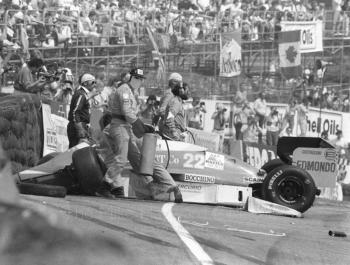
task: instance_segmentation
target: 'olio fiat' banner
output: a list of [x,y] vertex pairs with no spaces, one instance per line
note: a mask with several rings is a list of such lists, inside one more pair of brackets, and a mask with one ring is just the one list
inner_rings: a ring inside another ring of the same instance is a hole
[[225,77],[231,77],[240,75],[241,71],[241,31],[233,31],[235,32],[223,33],[220,36],[220,76]]
[[317,52],[323,51],[323,28],[322,21],[282,21],[281,23],[282,31],[287,31],[300,30],[300,53],[304,53]]

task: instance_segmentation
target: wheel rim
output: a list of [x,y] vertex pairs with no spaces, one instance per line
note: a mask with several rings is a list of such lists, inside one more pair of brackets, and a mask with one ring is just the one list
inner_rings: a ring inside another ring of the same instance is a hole
[[305,191],[303,183],[300,179],[294,176],[288,176],[284,178],[277,184],[278,195],[280,198],[282,200],[289,204],[294,203],[300,200],[304,195],[304,191]]

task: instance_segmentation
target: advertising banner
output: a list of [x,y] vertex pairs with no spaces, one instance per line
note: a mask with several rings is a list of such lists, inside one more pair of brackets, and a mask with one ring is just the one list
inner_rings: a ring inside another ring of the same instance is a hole
[[53,152],[62,152],[67,150],[69,144],[67,136],[67,129],[68,120],[63,117],[53,114],[51,114],[51,106],[46,104],[42,104],[43,124],[44,137],[43,150],[43,156]]
[[323,28],[322,21],[281,21],[282,31],[289,31],[300,30],[300,53],[304,53],[317,52],[323,51]]
[[46,104],[42,104],[43,125],[44,138],[43,151],[43,156],[44,156],[50,153],[58,151],[57,150],[57,136],[56,127],[54,122],[51,118],[51,106]]
[[317,187],[325,187],[334,188],[336,184],[337,177],[338,171],[338,157],[336,149],[314,148],[296,148],[293,153],[293,164],[307,171],[313,178]]
[[243,160],[249,164],[257,168],[261,168],[265,163],[276,158],[277,158],[276,151],[277,153],[276,146],[270,146],[256,143],[252,142],[243,142]]
[[227,33],[222,33],[220,36],[220,76],[225,77],[232,77],[240,75],[241,71],[241,31],[234,31]]
[[[317,137],[324,131],[328,132],[329,138],[331,139],[335,138],[337,130],[341,130],[343,122],[343,116],[341,112],[326,110],[322,109],[321,112],[318,108],[314,108],[310,107],[307,116],[307,132],[306,136]],[[299,134],[301,132],[298,132],[298,136]]]

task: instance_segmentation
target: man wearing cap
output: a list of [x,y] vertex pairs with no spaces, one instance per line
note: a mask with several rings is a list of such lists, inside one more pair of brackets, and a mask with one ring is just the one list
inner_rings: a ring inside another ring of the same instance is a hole
[[[113,160],[109,159],[106,163],[108,168],[101,186],[97,190],[96,195],[108,198],[124,197],[124,190],[122,178],[122,172],[129,160],[134,172],[138,173],[141,159],[141,154],[139,148],[140,144],[135,137],[140,138],[146,133],[154,132],[153,127],[146,126],[141,120],[137,118],[137,101],[133,92],[141,86],[144,77],[142,69],[134,69],[129,73],[125,73],[121,75],[122,82],[113,94],[109,97],[108,108],[111,113],[112,119],[110,125],[104,129],[104,131],[114,157]],[[173,192],[178,201],[182,201],[182,197],[179,190],[171,176],[161,164],[155,161],[154,163],[153,176],[140,176],[139,180],[144,183],[146,188],[150,191],[152,197],[161,192],[159,187],[162,187],[165,192]]]
[[164,127],[160,128],[160,132],[164,135],[169,137],[174,140],[179,141],[185,141],[187,128],[185,120],[185,111],[183,105],[183,101],[188,99],[189,87],[185,82],[183,85],[179,84],[172,88],[172,92],[174,96],[170,99],[165,112],[164,121]]
[[165,92],[164,96],[160,99],[159,113],[160,117],[159,126],[160,131],[164,125],[164,120],[166,109],[172,97],[173,99],[174,95],[171,90],[177,86],[182,86],[183,79],[181,75],[178,73],[171,73],[169,77],[168,88]]
[[69,149],[76,145],[81,141],[88,138],[88,125],[90,122],[90,112],[89,93],[94,89],[96,85],[96,81],[94,76],[90,74],[86,73],[81,76],[80,81],[80,85],[73,95],[70,106],[70,109],[68,117],[69,122],[67,127],[67,131],[69,142]]

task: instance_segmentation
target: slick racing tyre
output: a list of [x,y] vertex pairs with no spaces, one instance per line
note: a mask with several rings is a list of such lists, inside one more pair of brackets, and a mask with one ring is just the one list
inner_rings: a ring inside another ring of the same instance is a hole
[[95,149],[91,147],[86,147],[75,151],[72,156],[74,171],[79,183],[82,190],[85,194],[91,195],[95,195],[96,190],[97,190],[102,182],[104,175],[104,171],[101,166],[102,162],[99,159]]
[[40,196],[61,197],[65,197],[67,192],[66,188],[61,186],[57,186],[41,184],[27,183],[18,183],[17,186],[21,194],[35,195]]
[[60,152],[54,152],[50,153],[46,155],[40,159],[39,160],[37,163],[37,165],[40,165],[45,163],[56,157],[59,153]]
[[285,206],[286,206],[301,212],[304,212],[311,207],[314,201],[317,189],[316,189],[314,181],[309,173],[298,167],[294,166],[287,165],[283,165],[269,172],[264,180],[262,187],[262,198],[265,200]]
[[285,165],[285,163],[281,160],[278,158],[279,159],[274,159],[264,164],[261,168],[261,169],[265,170],[266,173],[268,173],[272,171],[274,169],[283,165]]

